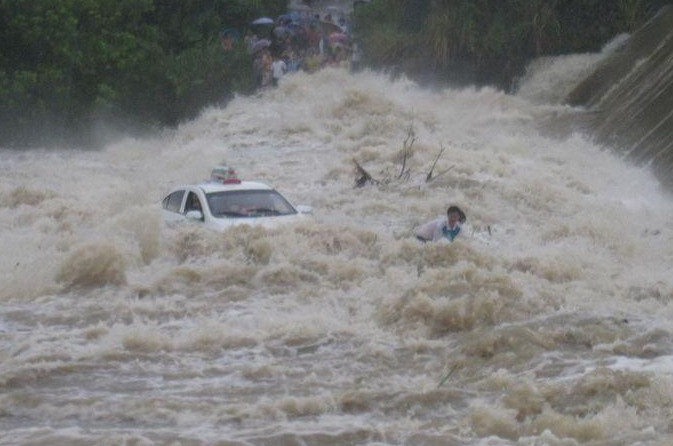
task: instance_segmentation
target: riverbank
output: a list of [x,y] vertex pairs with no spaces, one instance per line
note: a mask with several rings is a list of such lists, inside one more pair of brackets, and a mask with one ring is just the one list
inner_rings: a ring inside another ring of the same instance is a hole
[[663,0],[612,2],[588,0],[571,0],[564,2],[522,2],[511,0],[493,0],[432,2],[428,0],[373,0],[356,8],[354,15],[356,34],[363,44],[366,63],[373,67],[404,74],[412,78],[443,85],[491,85],[510,91],[518,78],[533,59],[543,56],[597,51],[618,34],[635,30],[656,13],[661,6],[670,2]]

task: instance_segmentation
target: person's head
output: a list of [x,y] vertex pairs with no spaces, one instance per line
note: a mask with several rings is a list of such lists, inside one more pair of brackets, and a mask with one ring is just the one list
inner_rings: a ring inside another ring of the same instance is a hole
[[466,214],[457,206],[453,205],[448,208],[447,213],[447,217],[449,226],[452,227],[456,226],[459,223],[463,224],[466,220]]

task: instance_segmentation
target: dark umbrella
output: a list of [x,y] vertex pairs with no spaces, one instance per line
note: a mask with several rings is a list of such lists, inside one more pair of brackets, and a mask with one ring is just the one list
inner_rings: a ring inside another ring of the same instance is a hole
[[295,22],[299,19],[298,15],[288,14],[284,14],[279,16],[278,15],[277,22],[278,24],[285,25]]
[[321,21],[320,24],[325,35],[329,35],[335,33],[341,33],[342,29],[337,25],[333,23]]

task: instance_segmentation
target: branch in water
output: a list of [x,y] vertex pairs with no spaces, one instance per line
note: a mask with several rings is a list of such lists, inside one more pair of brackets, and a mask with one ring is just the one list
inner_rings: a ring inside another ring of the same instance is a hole
[[403,157],[401,170],[397,178],[400,179],[407,173],[408,174],[410,170],[405,171],[407,158],[410,156],[412,147],[416,139],[415,132],[413,124],[411,124],[408,130],[407,136],[403,144]]
[[439,146],[441,148],[439,153],[436,158],[431,168],[426,177],[426,183],[430,182],[433,178],[433,176],[432,175],[437,163],[439,160],[445,149],[443,145]]
[[368,181],[371,184],[379,184],[379,181],[374,179],[358,162],[357,160],[353,159],[353,163],[355,164],[356,170],[358,177],[356,180],[355,185],[356,188],[364,187]]

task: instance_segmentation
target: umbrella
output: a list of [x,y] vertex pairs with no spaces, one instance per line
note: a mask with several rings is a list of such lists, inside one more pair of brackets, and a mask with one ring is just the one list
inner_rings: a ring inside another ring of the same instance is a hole
[[274,24],[274,20],[270,18],[266,17],[260,17],[252,22],[253,25],[265,25]]
[[295,12],[292,12],[278,16],[277,21],[280,24],[290,24],[288,23],[298,22],[301,18],[299,14]]
[[303,26],[295,23],[293,23],[286,26],[286,28],[293,34],[300,34],[305,33],[305,30]]
[[328,40],[331,43],[346,43],[350,40],[349,39],[347,35],[341,32],[336,32],[329,35]]
[[278,22],[276,23],[283,24],[288,23],[293,21],[289,14],[285,14],[278,16],[276,20]]
[[342,33],[342,29],[337,25],[329,22],[320,21],[320,26],[322,27],[323,33],[329,35],[333,33]]
[[267,39],[261,39],[252,45],[251,52],[255,53],[263,49],[267,48],[271,45],[271,41]]

